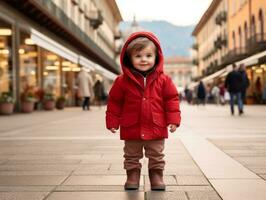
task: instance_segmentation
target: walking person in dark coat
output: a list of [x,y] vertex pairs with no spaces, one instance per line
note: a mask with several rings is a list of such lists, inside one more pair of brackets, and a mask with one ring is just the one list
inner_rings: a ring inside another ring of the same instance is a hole
[[240,73],[239,73],[235,64],[233,64],[233,71],[230,72],[227,76],[225,82],[225,86],[228,90],[230,95],[230,102],[231,114],[234,115],[234,101],[235,97],[236,97],[238,105],[239,115],[242,115],[243,113],[243,104],[241,96],[242,79],[242,77]]
[[206,94],[206,90],[204,85],[202,81],[200,81],[200,82],[197,89],[197,104],[203,103],[201,104],[205,105]]
[[97,81],[95,83],[93,88],[94,92],[95,104],[99,106],[99,108],[101,107],[102,103],[105,93],[103,84],[101,78],[97,78]]
[[249,86],[250,83],[246,73],[245,68],[243,64],[241,64],[239,69],[239,73],[241,74],[242,79],[241,92],[241,96],[243,104],[245,103],[246,97],[246,91]]

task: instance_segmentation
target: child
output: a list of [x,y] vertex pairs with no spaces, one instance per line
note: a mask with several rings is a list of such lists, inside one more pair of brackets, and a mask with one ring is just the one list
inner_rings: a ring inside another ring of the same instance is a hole
[[106,126],[113,134],[120,126],[120,139],[125,140],[124,151],[124,167],[127,173],[127,180],[124,186],[125,190],[135,190],[139,188],[140,173],[141,165],[139,161],[143,156],[143,148],[145,151],[145,155],[149,160],[148,166],[149,170],[149,176],[152,190],[165,190],[165,185],[163,181],[163,172],[165,164],[163,151],[164,149],[164,139],[168,137],[167,125],[172,133],[180,125],[180,115],[178,95],[176,88],[169,77],[163,73],[163,54],[158,40],[151,32],[138,32],[131,35],[124,45],[121,54],[120,60],[123,72],[115,81],[110,91],[109,96],[106,114]]

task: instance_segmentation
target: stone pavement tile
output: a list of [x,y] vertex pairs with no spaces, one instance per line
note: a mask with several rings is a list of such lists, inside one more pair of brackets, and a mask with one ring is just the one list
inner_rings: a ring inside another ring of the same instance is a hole
[[1,177],[0,175],[0,185],[3,186],[21,186],[40,185],[38,186],[45,185],[58,185],[62,183],[66,178],[68,176],[6,176],[2,175]]
[[[71,192],[88,191],[86,192],[91,191],[124,191],[124,186],[122,185],[69,185],[60,185],[56,187],[55,191],[68,192],[73,191]],[[143,186],[140,186],[139,191],[143,191]]]
[[74,170],[80,165],[67,164],[69,165],[60,164],[62,165],[56,164],[34,164],[36,165],[30,164],[20,164],[12,165],[2,164],[4,165],[0,165],[0,171],[19,171],[17,170],[26,171],[34,170],[39,171],[54,171],[52,170],[58,171],[62,170],[65,171]]
[[[174,176],[170,176],[164,175],[164,181],[166,185],[167,189],[168,187],[169,186],[177,186],[177,184],[176,180]],[[150,183],[148,175],[145,175],[144,178],[144,190],[146,191],[150,191]]]
[[266,166],[250,166],[250,170],[258,174],[266,174]]
[[51,191],[56,187],[54,186],[0,186],[0,192],[46,192],[44,191],[48,192]]
[[[170,176],[164,175],[164,181],[166,185],[177,185],[177,182],[175,177],[174,176]],[[148,185],[150,184],[149,180],[149,176],[146,175],[144,176],[145,180],[145,184],[149,184]]]
[[4,164],[25,164],[23,163],[32,164],[77,164],[81,162],[81,160],[77,160],[63,159],[37,159],[39,160],[35,159],[29,159],[21,160],[23,159],[16,160],[12,159],[14,160],[9,160]]
[[266,174],[260,174],[261,177],[265,180],[266,180]]
[[104,170],[108,170],[110,168],[110,164],[109,163],[105,164],[100,164],[95,163],[91,164],[80,164],[77,168],[76,170],[81,170],[79,171],[86,170],[101,170],[99,169]]
[[0,199],[3,200],[42,200],[46,197],[48,193],[46,192],[0,192]]
[[102,160],[103,156],[102,154],[98,153],[99,154],[91,155],[86,154],[72,155],[66,155],[62,157],[65,159],[76,160],[80,160],[85,161],[83,160],[87,161],[85,160],[91,161],[95,161]]
[[255,156],[257,157],[235,157],[235,159],[236,159],[244,165],[248,165],[249,166],[253,165],[258,166],[265,166],[266,168],[266,157],[259,156],[261,157]]
[[16,176],[25,175],[54,175],[52,176],[59,175],[69,175],[73,172],[71,171],[0,171],[0,175],[12,175]]
[[179,191],[169,192],[165,191],[167,192],[148,191],[150,192],[146,192],[146,198],[144,199],[149,200],[188,200],[187,196],[186,196],[185,192]]
[[106,174],[110,171],[107,169],[91,169],[85,170],[86,169],[82,170],[75,170],[72,175],[79,175],[77,176],[82,175],[101,175]]
[[105,199],[112,200],[144,200],[144,193],[142,192],[137,192],[133,191],[131,192],[54,192],[45,200],[75,200],[73,199],[82,200],[107,200]]
[[187,194],[189,198],[189,200],[222,200],[218,194],[214,191],[191,191],[187,192]]
[[[86,176],[71,176],[61,185],[124,185],[124,183],[126,180],[126,176],[120,175],[90,175]],[[140,184],[141,185],[143,185],[143,177],[141,177]]]
[[203,176],[176,176],[177,181],[178,185],[209,185],[209,183],[207,179]]
[[182,175],[180,176],[185,175],[195,175],[195,176],[199,175],[203,175],[202,171],[198,168],[192,167],[193,168],[189,167],[174,166],[174,169],[173,167],[171,168],[166,167],[164,172],[165,174],[169,174]]
[[210,181],[213,186],[220,195],[224,200],[239,200],[237,199],[246,200],[265,200],[266,198],[266,182],[262,179],[211,179]]
[[227,151],[223,151],[232,157],[247,157],[262,156],[266,156],[266,152],[264,153],[258,153],[257,151],[253,150],[225,150]]
[[200,192],[201,191],[211,191],[215,190],[209,185],[210,186],[173,186],[169,185],[171,186],[167,186],[166,191],[181,191],[185,192],[194,191],[194,192],[196,191]]
[[259,150],[266,150],[266,146],[265,145],[261,146],[254,146],[256,145],[252,146],[251,145],[250,149]]

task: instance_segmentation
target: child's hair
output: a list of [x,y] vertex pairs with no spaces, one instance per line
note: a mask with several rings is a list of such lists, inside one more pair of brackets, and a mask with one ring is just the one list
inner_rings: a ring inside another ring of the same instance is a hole
[[[156,47],[154,43],[146,37],[139,37],[135,39],[130,42],[127,47],[126,52],[129,57],[131,56],[129,55],[131,55],[133,51],[140,51],[146,47],[150,45],[153,45],[156,51]],[[157,55],[157,50],[156,53]]]

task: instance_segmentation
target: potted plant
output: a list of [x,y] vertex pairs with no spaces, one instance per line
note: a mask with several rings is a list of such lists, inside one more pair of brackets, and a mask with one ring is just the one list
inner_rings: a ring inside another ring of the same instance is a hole
[[35,104],[37,106],[35,106],[37,110],[41,110],[43,102],[44,95],[45,93],[43,89],[38,87],[36,87],[34,93],[34,95],[36,99]]
[[2,92],[2,94],[0,96],[0,114],[8,115],[12,113],[13,113],[14,107],[14,99],[11,94],[10,92]]
[[66,100],[64,96],[61,96],[57,98],[56,103],[56,108],[60,110],[64,109],[65,105],[65,102]]
[[43,98],[43,106],[44,110],[53,110],[55,106],[55,99],[54,94],[49,92],[45,92]]
[[34,109],[34,104],[36,100],[33,90],[33,87],[31,86],[27,86],[24,90],[24,92],[22,92],[20,98],[21,96],[21,112],[26,113],[31,113]]

